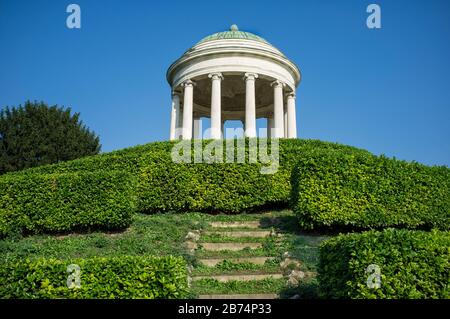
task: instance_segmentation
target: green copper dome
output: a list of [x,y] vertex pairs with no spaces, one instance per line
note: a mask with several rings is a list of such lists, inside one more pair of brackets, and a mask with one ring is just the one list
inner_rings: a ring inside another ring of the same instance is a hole
[[252,33],[243,31],[239,31],[237,25],[233,24],[230,28],[230,30],[221,32],[215,33],[206,37],[201,40],[198,44],[203,43],[209,41],[227,39],[244,39],[253,40],[269,44],[266,40]]

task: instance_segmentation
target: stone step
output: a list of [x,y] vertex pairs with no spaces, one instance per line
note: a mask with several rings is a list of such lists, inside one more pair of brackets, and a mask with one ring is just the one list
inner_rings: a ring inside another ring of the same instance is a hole
[[257,230],[259,231],[207,231],[202,234],[207,235],[217,235],[236,238],[249,237],[261,238],[270,236],[271,232],[272,231],[261,230]]
[[254,228],[259,228],[261,225],[260,221],[239,221],[235,222],[210,222],[209,225],[214,228],[251,228],[256,229]]
[[277,299],[279,295],[275,294],[207,294],[203,295],[199,295],[198,299]]
[[262,243],[201,243],[201,247],[202,246],[204,250],[211,251],[223,251],[221,250],[238,251],[247,248],[253,249],[262,248]]
[[245,257],[241,258],[220,258],[200,259],[199,261],[202,265],[213,267],[222,262],[226,260],[233,263],[250,263],[254,264],[263,265],[266,261],[275,259],[273,258],[275,257]]
[[270,278],[275,279],[279,279],[283,278],[283,274],[279,273],[274,273],[270,274],[253,274],[249,275],[244,274],[236,275],[220,275],[200,276],[196,276],[192,277],[192,281],[196,281],[204,279],[211,279],[216,280],[220,282],[239,281],[244,281],[261,280]]

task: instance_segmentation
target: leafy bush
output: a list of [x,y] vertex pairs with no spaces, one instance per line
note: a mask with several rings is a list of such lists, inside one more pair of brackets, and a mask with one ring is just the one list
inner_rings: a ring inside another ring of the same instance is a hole
[[61,232],[78,230],[101,229],[118,229],[126,227],[131,223],[131,219],[135,209],[135,185],[134,178],[128,173],[108,171],[100,171],[93,173],[45,174],[8,175],[0,178],[0,236],[18,232],[26,234],[48,232]]
[[[240,212],[270,205],[287,206],[291,196],[291,177],[294,166],[300,159],[293,182],[297,186],[293,193],[294,207],[302,218],[303,226],[311,228],[315,225],[348,225],[354,227],[381,227],[393,225],[408,225],[412,227],[436,223],[437,218],[440,224],[448,224],[449,190],[449,172],[447,168],[427,167],[422,165],[375,157],[366,151],[343,145],[311,140],[281,139],[279,146],[280,165],[276,174],[261,174],[261,168],[269,165],[261,162],[249,163],[247,146],[246,163],[190,163],[173,163],[170,153],[175,142],[158,142],[53,165],[44,166],[4,175],[0,179],[12,176],[33,176],[37,174],[92,172],[99,170],[111,170],[127,172],[136,177],[138,184],[137,190],[138,208],[140,212],[173,211],[177,212],[194,211],[205,211]],[[203,141],[202,152],[205,148],[212,141]],[[248,147],[250,140],[245,139]]]
[[[156,299],[181,298],[186,297],[188,292],[186,264],[182,258],[170,256],[161,257],[121,256],[122,257],[82,259],[78,259],[65,261],[53,259],[49,259],[10,261],[2,264],[0,268],[0,298],[19,298],[23,299],[46,298],[84,298],[88,299],[99,298],[113,299],[118,298],[145,298]],[[80,270],[80,282],[79,288],[68,288],[67,284],[76,283],[73,278],[67,279],[70,275],[75,274],[73,270],[67,271],[70,264],[78,265]]]
[[450,221],[450,170],[445,167],[429,167],[416,163],[411,163],[360,152],[348,153],[332,150],[311,152],[306,156],[300,156],[292,176],[292,207],[300,219],[300,223],[302,227],[311,229],[319,227],[344,227],[365,229],[391,227],[416,228],[432,228],[449,229]]
[[[242,163],[219,163],[209,164],[204,162],[195,164],[173,163],[171,156],[171,151],[176,142],[158,142],[104,154],[62,163],[34,168],[21,172],[11,173],[4,176],[18,175],[22,176],[27,175],[57,173],[92,172],[99,170],[115,170],[128,172],[136,177],[138,183],[137,194],[139,211],[144,212],[171,211],[175,212],[198,211],[212,212],[217,211],[233,213],[247,211],[266,206],[287,206],[291,195],[291,176],[292,170],[299,158],[308,160],[316,151],[337,152],[344,154],[358,154],[362,156],[370,155],[369,152],[348,146],[314,140],[279,139],[279,166],[276,174],[261,174],[261,168],[269,167],[265,162],[249,163],[248,158],[248,145],[250,141],[266,143],[264,139],[252,140],[246,139],[246,161]],[[211,140],[200,142],[202,153]],[[223,141],[225,153],[227,149],[227,141]],[[195,149],[196,140],[191,147]],[[194,152],[190,155],[194,158]]]
[[[217,145],[223,144],[222,163],[195,163],[195,159],[199,152],[195,149],[195,145],[191,145],[191,163],[175,163],[172,159],[170,151],[163,148],[147,153],[141,162],[138,191],[139,203],[139,211],[146,212],[168,211],[181,212],[189,211],[224,212],[237,213],[267,206],[287,206],[290,195],[290,175],[297,156],[305,156],[315,148],[330,149],[336,149],[360,151],[353,148],[336,144],[313,141],[291,140],[280,140],[279,149],[279,164],[274,174],[262,174],[262,170],[270,168],[271,164],[261,160],[258,153],[258,160],[255,164],[249,162],[249,147],[250,139],[245,139],[245,163],[227,163],[226,154],[229,149],[227,145],[228,141],[219,141]],[[269,140],[267,150],[260,148],[259,143],[266,144],[265,140],[252,140],[264,154],[271,154],[271,145]],[[203,141],[203,145],[199,149],[204,155],[210,141]],[[237,153],[237,144],[233,149]]]
[[[172,160],[171,153],[165,151],[155,152],[146,157],[140,170],[138,191],[139,197],[139,210],[147,212],[168,211],[214,211],[239,212],[248,209],[284,201],[288,190],[289,185],[280,174],[262,174],[261,169],[270,164],[253,163],[226,163],[225,157],[222,158],[223,163],[193,163],[176,163]],[[194,148],[188,145],[191,152],[191,159],[195,158]],[[199,148],[200,152],[205,148]],[[247,155],[248,157],[248,148],[246,148]]]
[[[404,230],[387,229],[381,232],[375,231],[343,235],[330,239],[322,243],[320,247],[320,259],[318,269],[319,290],[322,297],[329,298],[391,298],[396,299],[417,298],[450,298],[450,232],[433,231],[429,232]],[[367,284],[368,278],[372,271],[366,272],[367,268],[371,264],[380,266],[381,285],[378,289],[370,288]]]

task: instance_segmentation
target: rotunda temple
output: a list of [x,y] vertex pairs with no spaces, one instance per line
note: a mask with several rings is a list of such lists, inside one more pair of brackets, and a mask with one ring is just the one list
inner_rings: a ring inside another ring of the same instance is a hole
[[187,51],[168,68],[167,80],[172,90],[172,102],[170,132],[170,140],[201,138],[200,125],[201,118],[210,118],[210,138],[215,139],[223,138],[223,122],[229,120],[242,120],[245,137],[257,137],[256,118],[267,118],[267,135],[276,138],[297,138],[296,117],[296,89],[301,79],[300,69],[280,51],[264,39],[252,33],[240,31],[236,25],[232,25],[229,31],[220,32],[207,36]]

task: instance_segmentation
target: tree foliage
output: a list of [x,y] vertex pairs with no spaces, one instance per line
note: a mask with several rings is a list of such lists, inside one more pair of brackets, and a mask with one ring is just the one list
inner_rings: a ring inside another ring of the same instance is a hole
[[51,164],[74,159],[90,155],[98,154],[100,150],[99,137],[82,123],[79,113],[71,114],[71,109],[56,106],[49,106],[43,102],[33,102],[27,101],[24,106],[6,108],[0,111],[0,174],[11,171],[15,171],[46,164]]

